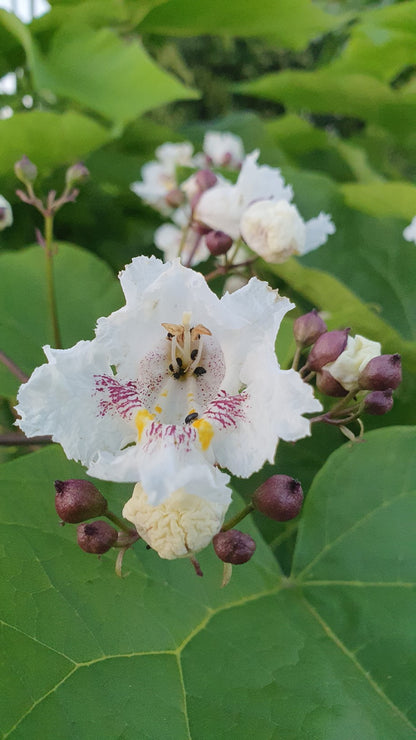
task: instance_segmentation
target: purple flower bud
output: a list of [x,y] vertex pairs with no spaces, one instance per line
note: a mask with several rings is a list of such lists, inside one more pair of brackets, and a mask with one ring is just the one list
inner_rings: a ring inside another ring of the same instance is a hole
[[174,188],[168,192],[165,198],[167,205],[173,208],[177,208],[183,203],[184,199],[184,195],[180,188]]
[[317,387],[319,391],[328,396],[333,397],[343,397],[347,395],[348,391],[333,377],[329,371],[323,369],[317,373],[316,382]]
[[233,239],[222,231],[210,231],[206,236],[205,241],[208,248],[211,253],[216,256],[223,255],[229,250],[233,243]]
[[29,160],[29,159],[25,154],[20,160],[15,163],[14,169],[16,176],[19,180],[25,184],[28,183],[32,184],[37,178],[38,170],[35,164]]
[[195,175],[195,179],[200,190],[204,191],[214,186],[217,182],[217,177],[213,171],[209,169],[203,169],[198,171]]
[[232,529],[224,532],[220,532],[214,536],[213,541],[214,550],[219,558],[224,562],[236,565],[245,563],[251,558],[256,548],[256,542],[247,534],[237,530]]
[[334,362],[344,350],[347,344],[349,328],[342,330],[336,330],[324,333],[318,338],[310,352],[307,361],[307,365],[310,370],[319,371],[325,365],[330,362]]
[[293,331],[296,342],[299,346],[306,347],[312,345],[323,334],[327,331],[327,326],[314,308],[313,310],[297,318],[294,323],[293,327]]
[[95,485],[85,480],[72,479],[65,481],[56,480],[54,485],[56,490],[55,503],[55,507],[59,517],[65,522],[70,523],[78,523],[94,517],[103,515],[107,510],[107,502]]
[[373,358],[367,363],[358,380],[360,388],[367,390],[379,390],[396,389],[401,382],[402,378],[401,358],[398,353],[393,355],[381,355]]
[[270,518],[281,522],[290,520],[297,516],[301,509],[303,501],[303,492],[300,483],[292,477],[285,475],[274,475],[264,482],[255,492],[252,499],[252,502],[256,509]]
[[392,396],[393,392],[391,389],[380,391],[374,391],[368,394],[364,400],[364,412],[373,415],[382,415],[390,411],[393,405],[393,400]]
[[71,188],[75,185],[84,182],[89,177],[90,173],[83,163],[79,162],[72,166],[67,169],[65,177],[66,187]]
[[95,554],[102,554],[108,551],[115,543],[118,537],[118,533],[116,529],[104,521],[100,520],[89,523],[80,524],[77,528],[77,538],[78,544],[85,552]]

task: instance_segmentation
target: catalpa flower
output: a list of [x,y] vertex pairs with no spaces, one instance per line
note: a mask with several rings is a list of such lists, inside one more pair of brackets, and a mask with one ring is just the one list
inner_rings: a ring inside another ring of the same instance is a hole
[[226,468],[235,475],[245,477],[262,467],[266,460],[273,460],[278,439],[295,440],[310,434],[310,423],[301,414],[321,409],[311,390],[294,370],[281,371],[275,355],[275,336],[283,317],[294,305],[254,277],[244,288],[220,299],[211,291],[202,275],[182,266],[178,260],[165,264],[155,258],[137,257],[119,276],[126,300],[125,307],[98,321],[95,340],[80,342],[68,350],[45,349],[48,363],[35,370],[28,382],[19,389],[17,410],[21,417],[18,424],[27,435],[49,434],[62,445],[67,456],[81,461],[92,475],[103,479],[141,483],[149,504],[158,505],[179,490],[221,503],[229,500],[228,477],[218,466]]
[[193,146],[188,142],[177,144],[167,142],[156,149],[157,160],[148,162],[143,166],[141,172],[142,180],[132,183],[131,188],[135,194],[164,215],[168,215],[172,210],[168,196],[178,188],[178,183],[176,173],[176,168],[182,166],[190,167],[194,165],[192,160]]

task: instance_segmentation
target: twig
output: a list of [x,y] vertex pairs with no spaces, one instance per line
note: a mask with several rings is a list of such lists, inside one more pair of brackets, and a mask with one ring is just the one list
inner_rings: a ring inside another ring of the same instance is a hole
[[41,436],[27,437],[17,432],[15,433],[13,432],[0,435],[0,446],[19,446],[40,445],[44,445],[52,443],[52,437],[47,435]]
[[29,376],[26,375],[4,352],[0,350],[0,361],[4,366],[8,368],[13,375],[21,382],[23,383],[27,382]]

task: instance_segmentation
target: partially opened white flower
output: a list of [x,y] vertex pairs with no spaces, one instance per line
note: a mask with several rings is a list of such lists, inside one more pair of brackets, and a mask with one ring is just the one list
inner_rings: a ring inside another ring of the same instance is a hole
[[411,241],[415,243],[416,245],[416,215],[412,220],[410,224],[405,228],[403,232],[403,236],[406,240],[410,242]]
[[224,166],[232,168],[236,168],[240,167],[243,161],[245,153],[243,143],[240,137],[228,132],[222,132],[210,131],[205,134],[203,145],[203,150],[209,164],[215,167],[220,167]]
[[183,489],[173,492],[167,500],[156,506],[151,506],[141,484],[136,484],[132,496],[123,508],[123,516],[129,521],[134,524],[141,538],[163,558],[168,559],[182,558],[193,554],[206,547],[221,528],[228,506],[228,502],[224,503],[208,501],[200,496],[189,493]]
[[322,368],[327,371],[348,391],[358,387],[358,379],[361,373],[370,360],[381,354],[381,343],[370,340],[360,335],[354,337],[348,336],[347,345],[345,349],[334,362],[329,363]]
[[213,229],[224,231],[236,241],[241,235],[251,249],[270,261],[282,261],[292,254],[304,254],[318,247],[326,242],[328,236],[336,231],[329,215],[322,213],[305,223],[294,205],[289,205],[293,197],[292,187],[286,185],[279,169],[257,164],[259,153],[257,150],[245,158],[239,177],[235,185],[221,184],[215,186],[202,195],[195,212],[195,218]]
[[0,231],[1,231],[8,227],[12,225],[13,221],[13,216],[12,209],[10,204],[4,197],[0,195]]
[[150,161],[143,166],[141,171],[142,181],[132,183],[131,188],[134,193],[163,214],[168,215],[172,210],[166,199],[167,195],[179,187],[176,175],[176,167],[181,166],[193,167],[192,157],[193,145],[187,142],[176,144],[167,142],[156,149],[157,161]]
[[311,389],[294,370],[280,371],[274,351],[275,338],[281,319],[293,305],[254,277],[244,288],[220,299],[211,291],[202,275],[182,266],[178,260],[165,264],[155,258],[137,257],[127,267],[120,277],[127,304],[107,318],[99,319],[94,341],[80,342],[69,350],[44,349],[49,362],[35,370],[28,382],[19,389],[18,400],[19,425],[27,435],[49,434],[62,445],[68,457],[77,459],[88,466],[90,475],[109,480],[141,482],[151,505],[159,504],[180,488],[213,502],[229,500],[227,485],[229,478],[213,464],[227,468],[236,475],[246,477],[273,459],[278,439],[294,440],[310,434],[310,422],[301,415],[321,409]]

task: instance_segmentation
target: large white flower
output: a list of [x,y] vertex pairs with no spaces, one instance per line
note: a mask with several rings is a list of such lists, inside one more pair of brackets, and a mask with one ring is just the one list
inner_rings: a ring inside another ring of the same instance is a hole
[[89,473],[99,478],[141,483],[152,505],[159,504],[179,488],[208,500],[225,502],[229,477],[213,465],[227,468],[236,475],[246,477],[260,468],[266,460],[273,460],[278,439],[294,440],[310,434],[310,423],[301,414],[320,410],[320,404],[294,370],[280,371],[274,351],[275,337],[282,318],[293,306],[287,298],[282,298],[266,284],[254,278],[243,288],[220,299],[211,291],[202,275],[182,266],[178,260],[165,264],[155,258],[137,257],[120,276],[127,304],[107,318],[99,319],[94,341],[81,342],[67,350],[44,349],[49,362],[37,369],[18,393],[19,425],[27,435],[49,434],[62,445],[68,457],[77,459],[89,466]]
[[132,183],[131,188],[136,195],[163,214],[168,215],[172,210],[165,197],[179,186],[176,175],[176,167],[181,166],[193,167],[192,157],[193,145],[187,142],[176,144],[167,142],[156,149],[157,160],[146,163],[141,169],[142,181]]
[[[335,228],[329,216],[323,213],[305,223],[293,205],[290,209],[295,209],[299,219],[295,222],[284,203],[289,204],[294,196],[291,186],[286,185],[279,169],[257,164],[259,154],[257,150],[246,157],[236,184],[218,184],[204,193],[199,201],[195,213],[195,218],[213,229],[224,231],[235,240],[242,236],[253,250],[268,256],[273,252],[278,252],[280,261],[287,248],[286,242],[291,243],[289,248],[290,254],[297,252],[303,254],[312,250],[326,242],[328,235],[335,233]],[[279,231],[279,239],[287,230],[288,221],[290,221],[291,239],[284,238],[285,245],[282,250],[276,246],[276,237]],[[298,248],[293,250],[293,235]]]

